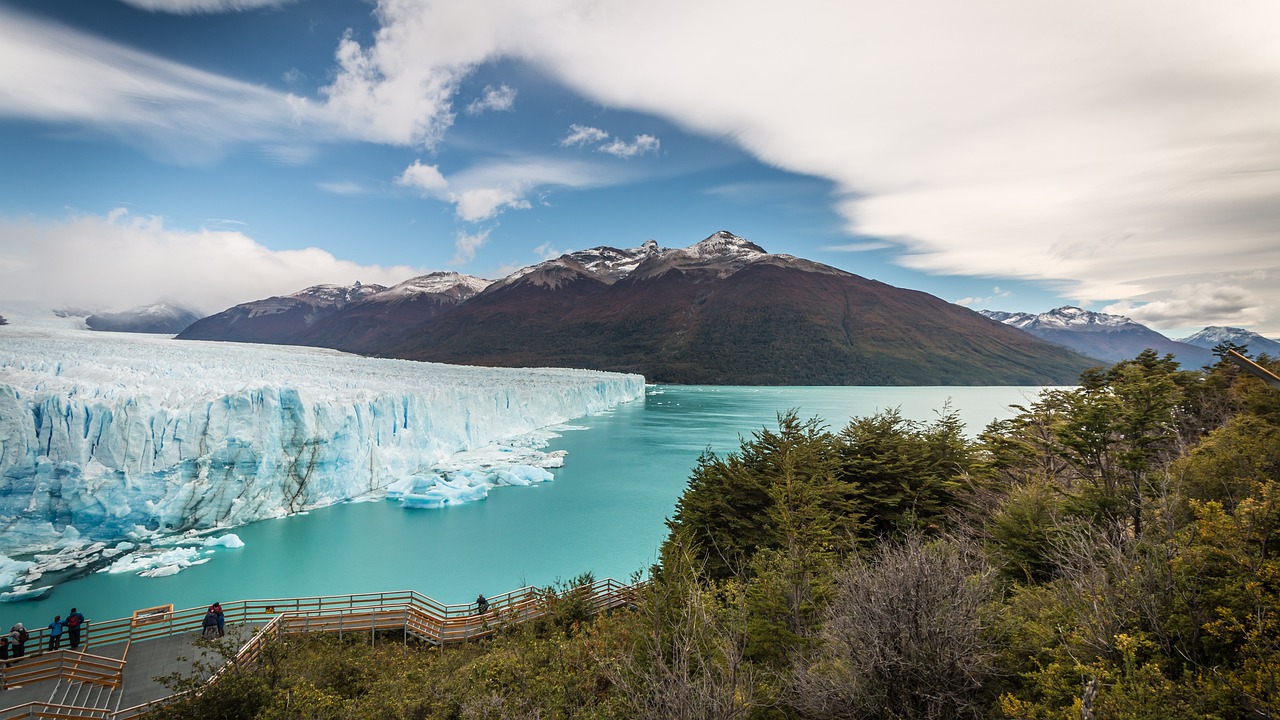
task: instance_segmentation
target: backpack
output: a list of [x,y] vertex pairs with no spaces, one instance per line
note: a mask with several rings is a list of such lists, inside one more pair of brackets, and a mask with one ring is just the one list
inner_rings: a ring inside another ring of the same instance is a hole
[[67,619],[66,624],[69,628],[77,628],[80,624],[80,618],[77,613]]
[[29,632],[25,629],[19,630],[19,642],[23,643],[27,642],[29,638]]

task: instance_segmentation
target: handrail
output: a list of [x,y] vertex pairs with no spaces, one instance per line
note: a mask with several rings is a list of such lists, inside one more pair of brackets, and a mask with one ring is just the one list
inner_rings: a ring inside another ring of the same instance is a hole
[[13,686],[34,682],[63,678],[79,682],[85,682],[117,688],[121,686],[125,660],[100,656],[68,649],[45,652],[34,656],[7,660],[0,663],[0,690]]
[[[413,590],[345,595],[234,601],[223,604],[224,615],[231,624],[265,622],[239,649],[235,656],[209,677],[206,687],[233,669],[257,664],[267,641],[284,635],[311,632],[371,632],[400,630],[438,645],[469,641],[494,634],[507,624],[525,622],[547,614],[547,593],[531,586],[491,596],[486,613],[478,613],[473,603],[445,605]],[[141,624],[131,617],[83,625],[82,642],[88,643],[91,626],[94,645],[154,639],[201,630],[207,608],[190,608],[149,615]],[[120,688],[125,661],[69,650],[38,654],[24,664],[24,671],[39,662],[58,665],[54,673],[24,676],[26,682],[63,676],[77,682],[91,682]],[[30,703],[0,711],[0,719],[68,717],[99,717],[114,720],[129,720],[179,696],[171,695],[112,712],[99,708]],[[608,578],[566,589],[559,597],[582,593],[588,598],[592,614],[631,603],[642,584],[627,585]],[[68,654],[75,656],[76,669],[67,670],[61,659]]]

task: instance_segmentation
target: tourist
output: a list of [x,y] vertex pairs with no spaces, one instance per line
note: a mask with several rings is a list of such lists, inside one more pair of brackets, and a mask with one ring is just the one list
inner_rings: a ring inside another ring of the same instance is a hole
[[9,650],[10,645],[9,634],[4,634],[0,636],[0,661],[7,661],[10,655]]
[[202,626],[202,635],[207,638],[217,633],[218,618],[212,607],[206,613],[203,619]]
[[215,602],[210,608],[209,611],[215,615],[216,621],[217,633],[218,637],[223,637],[225,634],[225,621],[224,612],[219,602]]
[[48,625],[49,633],[49,651],[53,651],[59,649],[62,635],[65,625],[60,615],[56,615],[53,621]]
[[11,651],[14,659],[23,657],[25,649],[25,642],[29,639],[29,634],[22,623],[19,622],[12,626],[9,636]]
[[65,622],[69,635],[69,639],[70,649],[77,650],[80,644],[82,628],[87,622],[82,614],[77,611],[77,608],[73,607],[67,617]]
[[478,609],[480,615],[486,613],[489,607],[489,604],[487,600],[483,595],[484,594],[479,594],[477,598],[476,602]]

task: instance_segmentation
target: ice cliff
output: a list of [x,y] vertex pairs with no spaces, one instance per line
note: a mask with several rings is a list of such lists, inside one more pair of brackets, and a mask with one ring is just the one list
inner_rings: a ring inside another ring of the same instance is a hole
[[355,498],[381,496],[389,487],[399,499],[424,492],[438,500],[460,486],[459,500],[481,497],[492,486],[544,480],[538,467],[559,464],[516,442],[513,452],[483,452],[479,449],[643,396],[642,376],[562,369],[489,369],[358,357],[320,349],[171,340],[163,338],[11,324],[0,335],[0,554],[8,556],[237,525]]

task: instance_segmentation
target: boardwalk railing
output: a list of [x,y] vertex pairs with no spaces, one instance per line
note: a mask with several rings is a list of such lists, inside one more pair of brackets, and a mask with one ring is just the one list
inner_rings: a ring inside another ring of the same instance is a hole
[[[585,611],[592,614],[635,603],[639,587],[606,579],[568,589],[558,596],[530,586],[491,597],[486,612],[480,614],[474,603],[446,605],[414,591],[236,601],[222,603],[227,624],[262,624],[256,632],[208,682],[213,683],[230,670],[257,664],[268,642],[290,634],[331,632],[343,635],[402,631],[406,642],[410,636],[438,646],[489,636],[506,626],[547,615],[552,601],[577,598],[586,603]],[[82,643],[96,647],[126,642],[125,657],[131,644],[180,634],[201,632],[206,607],[174,610],[169,605],[139,611],[129,618],[87,623],[82,629]],[[14,685],[53,679],[120,687],[127,662],[68,650],[49,652],[21,662],[21,683],[15,667],[4,668],[0,683],[7,679]],[[128,720],[175,698],[171,695],[118,711],[34,702],[0,711],[0,719],[90,717],[108,720]]]

